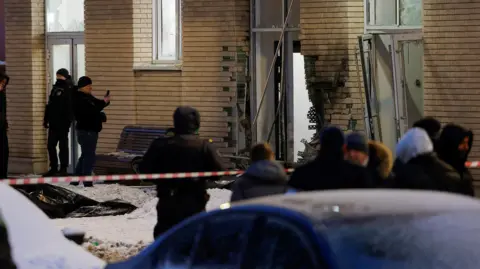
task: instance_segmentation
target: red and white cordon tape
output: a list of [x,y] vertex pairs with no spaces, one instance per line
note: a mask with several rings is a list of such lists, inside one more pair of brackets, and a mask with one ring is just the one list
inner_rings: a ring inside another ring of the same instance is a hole
[[474,161],[472,162],[466,162],[465,165],[467,168],[479,168],[480,166],[480,162]]
[[[206,172],[173,173],[155,174],[142,174],[120,175],[110,175],[88,176],[78,176],[56,177],[35,177],[1,180],[10,185],[24,185],[47,184],[81,182],[110,181],[130,181],[151,180],[172,179],[193,178],[227,176],[235,176],[243,173],[245,171],[236,170],[232,171]],[[466,162],[466,168],[480,168],[480,162],[475,161],[473,162]],[[286,173],[292,173],[295,169],[286,169]]]
[[[231,176],[242,174],[245,171],[236,170],[232,171],[206,172],[171,173],[157,174],[142,174],[120,175],[110,175],[88,176],[78,176],[56,177],[35,177],[1,180],[10,185],[24,185],[47,184],[81,182],[110,181],[129,181],[152,180],[171,179],[194,178],[208,177]],[[295,169],[286,169],[286,173],[291,173]]]

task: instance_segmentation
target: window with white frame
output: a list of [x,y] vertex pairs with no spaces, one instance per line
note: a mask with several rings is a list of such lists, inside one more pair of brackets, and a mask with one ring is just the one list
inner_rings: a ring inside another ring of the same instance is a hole
[[154,29],[153,38],[153,45],[154,43],[153,58],[154,61],[169,62],[179,61],[181,57],[181,0],[154,0],[153,29]]
[[402,28],[417,28],[422,26],[422,20],[423,0],[364,0],[366,23],[367,28],[372,27],[388,27],[393,28],[397,27]]

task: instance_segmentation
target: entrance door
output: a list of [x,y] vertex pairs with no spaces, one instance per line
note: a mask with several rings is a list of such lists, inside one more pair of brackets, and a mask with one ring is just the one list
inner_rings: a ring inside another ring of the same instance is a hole
[[[85,75],[85,46],[82,37],[60,38],[49,38],[48,43],[48,56],[47,60],[49,65],[48,72],[49,87],[47,89],[47,98],[56,79],[56,71],[61,68],[67,68],[69,71],[75,84],[78,78]],[[80,148],[76,139],[75,128],[71,128],[69,135],[69,147],[70,151],[69,162],[70,164],[69,169],[69,173],[73,173],[81,152]]]
[[399,120],[397,123],[399,137],[405,133],[408,129],[412,127],[413,123],[422,118],[424,113],[424,98],[423,75],[423,40],[420,34],[411,34],[409,35],[403,35],[393,36],[393,53],[395,88],[394,86],[396,112]]

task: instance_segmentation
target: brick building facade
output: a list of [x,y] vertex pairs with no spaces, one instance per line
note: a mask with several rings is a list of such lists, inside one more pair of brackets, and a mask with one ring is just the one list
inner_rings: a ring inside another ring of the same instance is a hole
[[[201,136],[214,138],[224,152],[234,152],[238,144],[238,119],[235,111],[239,100],[239,83],[247,65],[239,60],[239,53],[248,54],[251,38],[249,34],[251,5],[249,0],[183,0],[181,16],[182,54],[181,65],[166,65],[152,62],[153,46],[153,0],[114,0],[101,1],[85,0],[85,29],[83,35],[85,47],[85,72],[94,80],[94,88],[102,94],[107,89],[111,90],[113,101],[107,112],[109,120],[100,136],[99,152],[108,152],[115,148],[120,132],[126,124],[171,126],[171,113],[176,106],[186,104],[198,107],[202,114]],[[46,43],[45,18],[45,4],[43,0],[4,0],[6,15],[6,52],[9,72],[12,79],[8,94],[9,108],[12,172],[42,172],[47,166],[46,133],[41,124],[48,85],[49,70],[48,66],[49,48]],[[438,0],[423,0],[423,23],[424,61],[421,79],[423,85],[422,114],[439,117],[443,122],[454,121],[467,126],[478,132],[475,99],[477,95],[475,71],[480,62],[476,60],[478,35],[475,16],[471,15],[479,6],[471,1],[458,1],[450,3]],[[341,72],[346,85],[330,94],[326,108],[328,121],[347,129],[352,119],[358,122],[356,129],[364,129],[363,83],[358,65],[358,36],[366,34],[364,0],[299,0],[298,12],[300,33],[296,39],[300,41],[302,54],[315,58],[316,74],[319,78],[332,78],[342,60],[346,61],[346,69]],[[474,146],[472,158],[480,158],[478,147]],[[392,77],[391,70],[386,70],[385,77]],[[384,121],[394,121],[389,115]],[[381,67],[384,63],[373,63]],[[392,106],[387,102],[385,107]]]

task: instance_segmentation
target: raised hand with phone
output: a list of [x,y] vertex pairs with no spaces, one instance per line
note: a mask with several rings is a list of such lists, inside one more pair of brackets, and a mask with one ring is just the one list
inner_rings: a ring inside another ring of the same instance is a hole
[[110,103],[110,90],[107,90],[105,95],[104,96],[104,100],[107,104]]

